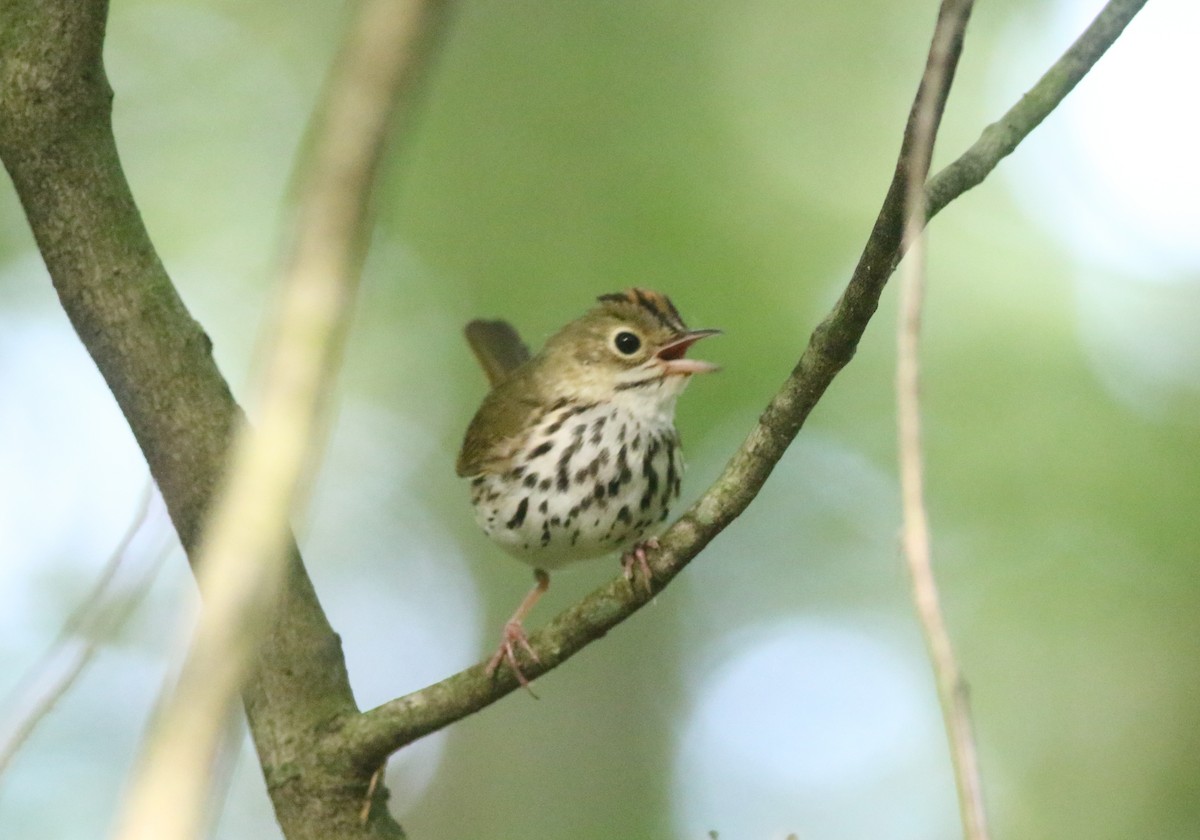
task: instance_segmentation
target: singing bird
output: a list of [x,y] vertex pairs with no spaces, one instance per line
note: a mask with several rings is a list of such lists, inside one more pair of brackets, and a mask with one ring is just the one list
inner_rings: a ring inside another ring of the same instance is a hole
[[457,461],[457,474],[469,479],[476,522],[503,550],[534,567],[536,584],[504,627],[501,645],[486,667],[490,675],[505,661],[523,685],[529,685],[517,662],[518,647],[536,661],[522,622],[549,585],[549,572],[579,560],[621,552],[626,575],[631,581],[638,573],[649,589],[651,572],[645,558],[679,494],[684,462],[674,420],[676,401],[693,375],[718,370],[713,363],[685,358],[688,347],[719,330],[689,330],[667,296],[653,291],[633,288],[599,297],[596,306],[552,335],[538,354],[532,356],[514,328],[504,321],[471,321],[465,334],[492,387],[468,427]]

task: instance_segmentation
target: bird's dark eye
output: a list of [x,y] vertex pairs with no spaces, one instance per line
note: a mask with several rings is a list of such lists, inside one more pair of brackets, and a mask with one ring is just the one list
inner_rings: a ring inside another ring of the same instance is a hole
[[636,353],[641,346],[641,339],[635,334],[628,331],[623,331],[616,334],[614,338],[614,345],[619,352],[627,356]]

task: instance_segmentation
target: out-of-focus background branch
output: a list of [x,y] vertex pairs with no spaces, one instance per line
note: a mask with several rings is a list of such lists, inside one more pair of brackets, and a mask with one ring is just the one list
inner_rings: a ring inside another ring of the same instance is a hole
[[902,191],[902,249],[906,255],[899,276],[896,373],[898,460],[902,521],[900,544],[908,568],[915,611],[925,637],[954,773],[964,840],[988,840],[990,833],[986,814],[985,789],[965,679],[955,653],[933,569],[931,539],[924,475],[925,462],[920,405],[920,339],[928,257],[924,229],[927,218],[926,183],[947,97],[961,57],[965,33],[973,7],[973,0],[943,0],[920,88],[910,113],[900,167],[907,179]]
[[327,412],[358,287],[366,237],[373,220],[373,189],[397,108],[405,94],[411,99],[441,22],[444,3],[419,0],[368,0],[359,4],[332,69],[326,95],[316,112],[313,150],[302,171],[294,228],[289,230],[278,313],[267,331],[260,384],[254,396],[255,420],[240,429],[231,448],[228,474],[216,498],[194,562],[201,595],[201,610],[175,685],[165,690],[127,796],[117,834],[123,840],[190,840],[204,827],[216,754],[244,684],[255,686],[246,696],[251,727],[267,777],[275,773],[295,774],[305,792],[296,798],[284,784],[273,789],[276,811],[289,840],[354,835],[354,809],[335,801],[316,806],[331,790],[354,789],[354,774],[337,774],[346,764],[335,760],[327,776],[338,780],[322,786],[303,760],[314,753],[314,728],[333,722],[319,717],[327,709],[324,701],[303,709],[301,695],[262,703],[262,685],[280,665],[269,652],[291,645],[290,659],[303,655],[306,640],[288,637],[287,622],[273,620],[280,607],[299,609],[280,595],[296,570],[290,520],[305,513],[310,470],[323,449]]
[[[280,314],[266,361],[255,429],[238,431],[229,481],[221,480],[240,413],[211,355],[211,341],[188,312],[151,242],[118,158],[111,117],[112,92],[101,56],[108,10],[106,1],[82,3],[12,3],[0,10],[0,153],[66,315],[116,399],[154,478],[204,592],[200,616],[176,681],[153,716],[144,759],[133,778],[117,836],[133,838],[190,838],[212,819],[210,785],[230,714],[241,696],[278,821],[291,840],[363,833],[356,815],[374,767],[356,767],[313,748],[316,732],[355,708],[338,640],[319,605],[290,533],[289,519],[319,434],[362,259],[370,195],[397,100],[414,87],[444,4],[382,0],[363,4],[339,59],[317,132],[313,161],[300,198]],[[398,826],[384,814],[369,826],[379,836],[399,836]]]

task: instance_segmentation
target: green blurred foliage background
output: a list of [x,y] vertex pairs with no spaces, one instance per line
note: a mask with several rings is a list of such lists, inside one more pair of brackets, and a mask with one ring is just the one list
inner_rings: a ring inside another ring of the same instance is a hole
[[[703,350],[725,373],[696,382],[680,402],[679,423],[691,465],[684,498],[698,496],[740,442],[845,282],[883,195],[931,30],[936,4],[875,0],[856,3],[485,0],[462,3],[411,126],[389,155],[356,323],[347,349],[330,449],[301,532],[307,562],[346,648],[359,703],[372,706],[482,658],[530,576],[475,531],[453,455],[485,385],[459,333],[471,316],[507,317],[535,344],[604,293],[637,284],[668,292],[690,324],[726,331]],[[1080,259],[1039,215],[1033,150],[1023,147],[997,176],[947,209],[932,225],[924,364],[930,506],[944,604],[971,690],[996,837],[1191,838],[1200,833],[1200,750],[1196,379],[1192,368],[1131,390],[1137,365],[1105,365],[1095,348],[1109,322],[1088,321],[1089,282],[1125,289],[1139,339],[1171,343],[1199,312],[1195,266],[1164,283]],[[931,683],[897,551],[892,381],[894,312],[889,292],[856,358],[838,379],[755,504],[651,607],[538,684],[541,701],[517,694],[393,761],[393,806],[412,837],[784,837],[951,837],[957,832],[953,789]],[[113,6],[105,59],[116,91],[115,125],[127,173],[166,264],[241,397],[247,396],[255,344],[273,301],[273,265],[307,121],[348,11],[334,4],[123,1]],[[10,188],[0,188],[0,377],[5,378],[2,512],[5,692],[49,641],[131,517],[145,468],[58,307]],[[92,838],[110,821],[192,591],[181,557],[170,556],[134,618],[39,730],[0,787],[0,834]],[[1025,90],[1073,34],[1051,39],[1047,3],[979,4],[934,164],[948,162]],[[213,830],[216,837],[275,836],[257,767],[244,749]],[[533,624],[615,574],[615,560],[558,575]],[[1026,142],[1034,148],[1065,127],[1057,114]],[[1160,128],[1140,122],[1147,157]],[[66,795],[81,811],[53,807]]]

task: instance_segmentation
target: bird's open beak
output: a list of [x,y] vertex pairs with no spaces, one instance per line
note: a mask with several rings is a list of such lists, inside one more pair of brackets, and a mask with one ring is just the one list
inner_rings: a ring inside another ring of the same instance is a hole
[[688,331],[661,349],[655,356],[667,375],[688,375],[718,371],[720,366],[705,361],[685,358],[685,353],[691,345],[704,338],[722,333],[717,328]]

